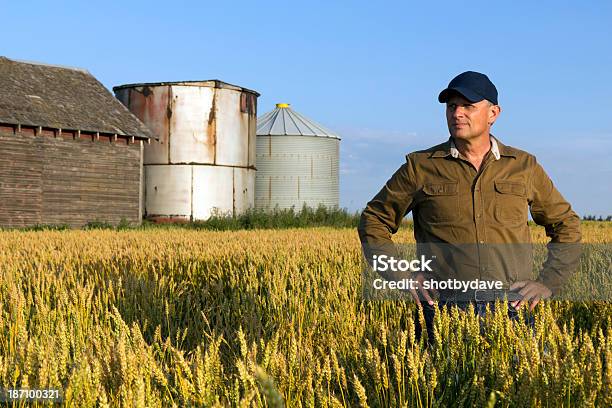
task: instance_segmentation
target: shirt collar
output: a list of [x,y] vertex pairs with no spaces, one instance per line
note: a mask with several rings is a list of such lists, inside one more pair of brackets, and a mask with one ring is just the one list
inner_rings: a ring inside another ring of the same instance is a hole
[[[500,153],[498,144],[495,138],[491,135],[490,137],[491,145],[491,151],[495,158],[495,160],[499,160],[501,156]],[[450,137],[450,155],[454,158],[458,158],[459,154],[459,152],[454,143],[454,141],[452,137]]]

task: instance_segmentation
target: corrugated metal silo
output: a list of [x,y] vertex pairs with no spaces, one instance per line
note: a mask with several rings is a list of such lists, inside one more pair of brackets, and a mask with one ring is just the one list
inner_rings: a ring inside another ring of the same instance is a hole
[[257,130],[257,144],[256,161],[257,169],[255,191],[255,208],[268,210],[276,208],[284,209],[293,207],[298,211],[305,205],[315,208],[321,205],[331,208],[337,208],[339,204],[339,136],[291,109],[289,104],[277,104],[275,110],[267,113],[258,119]]
[[214,209],[234,215],[254,206],[256,126],[256,104],[259,94],[254,91],[215,80],[199,81],[129,84],[113,88],[118,99],[149,127],[159,139],[144,146],[145,199],[143,212],[147,218],[174,220],[200,220],[209,218]]

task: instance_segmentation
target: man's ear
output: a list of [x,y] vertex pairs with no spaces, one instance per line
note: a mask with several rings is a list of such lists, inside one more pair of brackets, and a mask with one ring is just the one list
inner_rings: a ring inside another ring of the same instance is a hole
[[501,107],[498,105],[492,105],[489,110],[489,124],[491,125],[496,121],[499,116],[501,112]]

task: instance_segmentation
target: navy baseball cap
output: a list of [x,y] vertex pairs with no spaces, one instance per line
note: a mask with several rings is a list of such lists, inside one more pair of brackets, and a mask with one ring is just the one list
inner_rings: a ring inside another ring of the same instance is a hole
[[447,88],[445,89],[439,94],[438,99],[440,103],[446,103],[452,92],[457,92],[471,102],[478,102],[485,99],[496,105],[498,104],[498,93],[495,86],[485,74],[472,71],[467,71],[460,74],[451,80]]

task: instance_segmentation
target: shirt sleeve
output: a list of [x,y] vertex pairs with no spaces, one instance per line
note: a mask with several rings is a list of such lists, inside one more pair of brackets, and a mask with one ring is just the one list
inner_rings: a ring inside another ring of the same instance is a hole
[[390,236],[396,233],[405,215],[412,210],[416,188],[416,178],[413,163],[408,154],[406,161],[390,178],[385,185],[367,205],[362,213],[358,229],[359,236],[366,259],[369,263],[373,254],[384,254],[397,257],[397,251]]
[[564,199],[540,164],[536,162],[532,177],[532,199],[530,203],[530,212],[535,223],[544,226],[547,236],[551,239],[548,245],[548,257],[539,276],[538,281],[545,284],[555,295],[578,265],[581,250],[580,245],[581,239],[580,218],[572,209],[570,204]]

